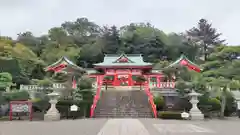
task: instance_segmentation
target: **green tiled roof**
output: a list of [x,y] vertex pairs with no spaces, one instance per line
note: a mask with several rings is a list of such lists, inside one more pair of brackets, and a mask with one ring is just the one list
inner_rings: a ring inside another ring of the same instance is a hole
[[[93,64],[96,66],[150,66],[153,64],[145,62],[144,62],[142,57],[141,54],[118,54],[120,55],[116,54],[106,54],[104,58],[104,61],[101,63]],[[125,58],[128,59],[128,62],[118,62],[119,58],[120,60],[121,58]]]

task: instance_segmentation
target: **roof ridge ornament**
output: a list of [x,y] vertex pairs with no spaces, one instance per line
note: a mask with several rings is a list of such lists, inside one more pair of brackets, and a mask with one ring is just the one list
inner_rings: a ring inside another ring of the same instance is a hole
[[135,63],[129,59],[125,53],[123,53],[116,59],[117,60],[112,63]]

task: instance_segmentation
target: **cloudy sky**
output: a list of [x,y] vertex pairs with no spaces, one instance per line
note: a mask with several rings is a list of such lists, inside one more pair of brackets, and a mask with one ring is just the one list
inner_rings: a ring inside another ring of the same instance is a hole
[[240,45],[240,38],[239,34],[240,28],[239,24],[240,22],[240,8],[236,8],[240,5],[240,0],[0,0],[0,31],[1,35],[16,37],[17,33],[29,30],[33,32],[36,35],[47,33],[48,29],[55,26],[60,26],[61,23],[65,21],[73,21],[77,18],[82,17],[86,17],[98,24],[103,25],[105,24],[121,26],[133,22],[149,22],[166,32],[182,32],[196,25],[197,21],[201,18],[207,18],[219,32],[223,33],[222,38],[225,38],[230,45]]

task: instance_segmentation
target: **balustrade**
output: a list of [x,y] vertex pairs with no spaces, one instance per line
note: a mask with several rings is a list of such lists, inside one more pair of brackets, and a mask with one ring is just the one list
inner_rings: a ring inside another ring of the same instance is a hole
[[158,85],[156,81],[156,83],[151,82],[150,85],[150,87],[161,88],[175,88],[175,82],[160,82]]

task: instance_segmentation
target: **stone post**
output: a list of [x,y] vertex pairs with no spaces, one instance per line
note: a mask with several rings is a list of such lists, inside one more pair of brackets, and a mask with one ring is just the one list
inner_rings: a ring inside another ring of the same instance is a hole
[[50,108],[44,116],[44,120],[47,121],[55,121],[60,120],[60,114],[56,108],[56,104],[58,101],[59,96],[60,98],[60,94],[56,92],[53,92],[49,94],[48,95],[50,99],[50,101],[49,101],[51,105],[51,106]]
[[240,91],[238,90],[235,91],[232,91],[232,92],[237,103],[237,114],[240,119]]
[[202,95],[203,94],[198,93],[193,90],[192,91],[189,95],[191,98],[190,103],[191,101],[192,106],[192,110],[191,108],[190,113],[191,119],[196,120],[203,120],[204,118],[204,116],[200,110],[198,109],[197,104],[199,102],[198,97]]

